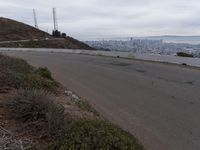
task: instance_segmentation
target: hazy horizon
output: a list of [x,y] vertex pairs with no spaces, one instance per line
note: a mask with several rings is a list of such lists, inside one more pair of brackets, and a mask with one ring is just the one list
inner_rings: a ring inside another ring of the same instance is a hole
[[0,10],[1,16],[17,20],[33,26],[33,19],[32,8],[36,9],[38,24],[41,29],[50,33],[53,29],[52,12],[52,8],[55,7],[57,12],[59,31],[65,32],[69,35],[82,40],[87,40],[99,38],[131,37],[159,36],[168,35],[191,36],[200,35],[200,16],[198,15],[200,11],[200,1],[196,0],[170,0],[166,1],[152,0],[112,0],[108,1],[104,0],[78,0],[74,1],[64,0],[59,0],[55,1],[51,0],[42,1],[36,0],[28,2],[24,0],[19,1],[17,0],[2,0],[0,4]]

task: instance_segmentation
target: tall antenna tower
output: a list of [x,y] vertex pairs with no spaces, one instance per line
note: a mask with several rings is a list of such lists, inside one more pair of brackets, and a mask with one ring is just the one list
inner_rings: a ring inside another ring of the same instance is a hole
[[56,8],[53,8],[53,17],[54,27],[54,31],[58,30],[58,26],[56,12]]
[[34,24],[35,28],[39,29],[38,28],[38,26],[36,13],[35,9],[33,9]]

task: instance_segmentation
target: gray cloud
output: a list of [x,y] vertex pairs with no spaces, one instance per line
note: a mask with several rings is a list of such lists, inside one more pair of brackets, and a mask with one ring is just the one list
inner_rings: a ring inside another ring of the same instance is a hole
[[58,16],[59,29],[71,36],[81,39],[86,39],[110,37],[133,36],[165,35],[169,34],[186,35],[200,35],[200,19],[199,15],[200,11],[200,0],[169,0],[165,1],[157,0],[90,0],[78,0],[74,1],[68,0],[47,0],[43,1],[39,0],[30,1],[24,0],[1,0],[0,7],[0,14],[4,17],[15,19],[33,25],[32,9],[34,8],[37,10],[38,22],[41,29],[47,31],[51,32],[53,27],[52,20],[52,7],[56,7]]

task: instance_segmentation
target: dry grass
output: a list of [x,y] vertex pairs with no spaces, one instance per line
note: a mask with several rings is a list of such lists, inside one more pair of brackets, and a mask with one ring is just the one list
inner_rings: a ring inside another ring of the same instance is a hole
[[52,95],[45,91],[41,90],[19,90],[16,96],[7,101],[6,102],[6,106],[10,112],[13,117],[17,119],[22,121],[29,126],[31,126],[38,130],[38,133],[39,131],[42,137],[47,136],[53,138],[59,137],[63,135],[68,123],[72,120],[71,119],[68,115],[64,113],[64,108],[61,104],[56,104],[54,100],[52,99]]
[[33,71],[33,67],[30,66],[25,60],[12,57],[11,57],[4,55],[0,54],[0,67],[1,71],[7,72],[11,71],[14,72],[28,74],[26,73],[31,73]]
[[18,40],[31,39],[42,39],[47,38],[45,37],[51,38],[51,37],[48,33],[44,32],[26,24],[9,19],[0,17],[0,41]]

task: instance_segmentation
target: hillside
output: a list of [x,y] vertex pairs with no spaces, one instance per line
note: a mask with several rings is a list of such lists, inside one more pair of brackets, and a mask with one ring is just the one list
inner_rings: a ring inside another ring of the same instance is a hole
[[0,41],[6,41],[19,40],[34,39],[38,39],[51,38],[51,36],[49,34],[35,28],[20,22],[5,18],[1,17],[0,18]]
[[[6,18],[0,17],[0,47],[21,47],[26,48],[24,47],[31,48],[31,47],[38,48],[60,48],[79,49],[84,49],[91,50],[94,49],[85,44],[71,37],[61,38],[55,38],[49,34],[45,32],[35,28],[29,25],[13,20]],[[16,41],[19,40],[29,40],[31,41],[22,42],[2,43],[2,41]],[[34,39],[36,39],[39,41],[34,41]],[[44,40],[47,39],[49,40]]]

